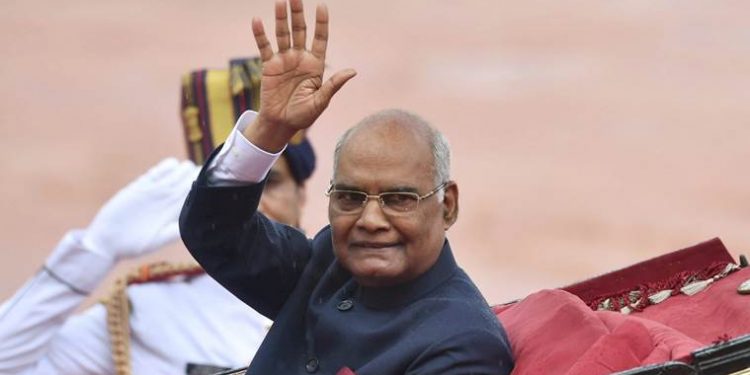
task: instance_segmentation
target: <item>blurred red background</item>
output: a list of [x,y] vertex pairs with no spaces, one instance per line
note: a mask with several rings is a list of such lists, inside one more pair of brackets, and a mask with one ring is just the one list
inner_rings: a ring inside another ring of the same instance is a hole
[[[309,205],[302,224],[311,234],[327,222],[324,191],[331,174],[331,153],[338,134],[364,116],[381,108],[401,107],[422,115],[445,133],[453,145],[453,176],[460,188],[461,216],[448,235],[460,261],[493,304],[515,299],[537,289],[560,286],[717,236],[736,254],[750,250],[750,147],[750,92],[750,2],[655,1],[604,2],[395,0],[374,2],[328,0],[331,17],[329,70],[354,67],[360,74],[340,92],[310,134],[319,156],[318,169],[309,185]],[[253,15],[272,21],[272,1],[39,1],[0,4],[0,168],[3,172],[0,200],[0,299],[6,299],[37,270],[66,229],[86,226],[100,205],[120,187],[163,157],[186,155],[178,112],[180,74],[201,67],[224,67],[229,58],[257,54],[248,25]],[[147,259],[185,259],[190,255],[178,244]],[[315,3],[305,4],[311,16]]]

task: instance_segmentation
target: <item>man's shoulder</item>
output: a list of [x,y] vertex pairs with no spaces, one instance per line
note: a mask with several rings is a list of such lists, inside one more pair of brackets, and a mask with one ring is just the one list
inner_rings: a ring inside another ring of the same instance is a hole
[[138,268],[132,273],[125,277],[127,281],[127,297],[133,308],[143,311],[152,309],[166,313],[171,310],[188,310],[192,306],[227,306],[244,307],[249,310],[246,306],[202,270],[198,265],[188,264],[182,265],[163,262],[146,264]]
[[463,317],[461,320],[468,318],[493,316],[490,307],[475,287],[471,284],[466,283],[466,280],[459,278],[451,278],[439,288],[424,296],[415,302],[413,308],[422,309],[428,309],[434,313],[449,315],[459,317]]
[[149,280],[144,282],[128,285],[127,292],[130,299],[143,300],[147,301],[153,299],[159,300],[170,299],[183,299],[187,296],[197,296],[199,297],[213,295],[216,291],[224,292],[223,288],[206,274],[202,273],[197,275],[192,275],[188,277],[176,277],[165,280]]
[[[492,362],[490,367],[496,366],[507,369],[512,368],[513,361],[509,341],[503,327],[481,295],[477,296],[471,291],[473,284],[467,285],[463,278],[459,277],[448,282],[444,287],[447,291],[426,296],[414,304],[412,313],[420,317],[419,329],[423,342],[429,343],[422,357],[435,359],[435,363],[426,364],[429,373],[441,373],[452,366],[440,358],[441,353],[452,352],[468,362]],[[445,364],[445,369],[439,366]]]
[[445,332],[452,331],[473,330],[474,329],[495,331],[500,332],[502,328],[491,308],[469,277],[459,269],[455,274],[439,287],[417,301],[412,308],[422,312],[426,311],[430,313],[425,315],[427,324],[442,324],[446,322],[459,322],[462,324],[446,324]]
[[474,282],[461,268],[457,268],[453,274],[441,287],[437,292],[438,295],[443,295],[464,304],[480,306],[489,310],[489,306],[485,299]]
[[332,233],[330,225],[326,225],[317,232],[313,238],[313,242],[321,246],[332,246]]
[[261,324],[268,320],[235,297],[209,276],[205,273],[185,278],[173,278],[169,280],[157,280],[131,285],[127,288],[128,299],[131,304],[131,324],[134,324],[134,329],[140,327],[153,328],[154,325],[167,324],[175,326],[194,324],[195,319],[205,320],[207,319],[219,321],[230,316],[234,319],[243,318],[242,324]]

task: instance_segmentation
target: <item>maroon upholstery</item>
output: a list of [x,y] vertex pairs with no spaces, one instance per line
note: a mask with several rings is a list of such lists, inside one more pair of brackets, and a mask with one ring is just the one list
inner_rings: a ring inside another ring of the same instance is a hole
[[562,288],[560,288],[580,297],[585,303],[593,308],[598,301],[604,298],[625,293],[639,288],[646,289],[660,289],[671,283],[680,283],[686,277],[693,275],[700,275],[705,272],[712,273],[713,269],[720,268],[727,263],[735,262],[719,238],[715,238],[690,247],[675,251],[596,277]]
[[544,290],[531,295],[497,314],[508,334],[516,363],[513,375],[550,374],[570,374],[583,375],[606,374],[647,364],[652,364],[674,359],[688,358],[692,351],[702,346],[699,342],[679,332],[657,322],[609,311],[593,311],[576,296],[561,290]]
[[675,275],[705,277],[706,269],[715,269],[712,265],[733,260],[719,240],[715,239],[692,247],[675,252],[559,290],[544,290],[530,295],[519,302],[493,308],[508,333],[516,363],[513,375],[552,374],[585,375],[605,374],[672,360],[691,362],[691,352],[719,341],[750,333],[750,296],[737,293],[738,286],[750,278],[750,268],[741,269],[715,281],[706,289],[692,296],[677,294],[658,304],[648,305],[628,315],[612,311],[595,311],[589,306],[603,296],[612,296],[630,290],[645,290],[644,284],[664,286],[667,279],[671,283],[677,279]]

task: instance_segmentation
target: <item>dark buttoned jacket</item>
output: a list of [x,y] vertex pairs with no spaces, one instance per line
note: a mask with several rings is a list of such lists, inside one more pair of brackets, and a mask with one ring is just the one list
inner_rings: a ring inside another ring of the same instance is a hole
[[241,300],[275,322],[251,363],[247,374],[334,374],[348,367],[358,375],[417,374],[509,374],[513,364],[506,335],[484,299],[469,277],[457,266],[447,240],[435,265],[416,279],[394,287],[370,288],[360,286],[335,258],[332,247],[331,230],[327,226],[311,240],[295,228],[275,223],[256,211],[264,183],[240,187],[208,186],[204,169],[189,194],[180,217],[180,231],[187,248],[209,274]]

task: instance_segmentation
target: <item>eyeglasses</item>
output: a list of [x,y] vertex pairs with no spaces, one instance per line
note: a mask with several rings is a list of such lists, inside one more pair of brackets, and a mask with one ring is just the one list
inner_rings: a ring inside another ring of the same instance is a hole
[[424,195],[420,195],[414,192],[386,192],[378,194],[369,194],[360,191],[344,190],[335,189],[333,184],[330,186],[326,194],[330,199],[330,205],[336,211],[343,214],[357,214],[362,211],[370,199],[377,199],[381,207],[385,213],[389,213],[396,214],[409,212],[415,210],[421,200],[428,198],[447,186],[450,182],[444,182],[429,192]]

